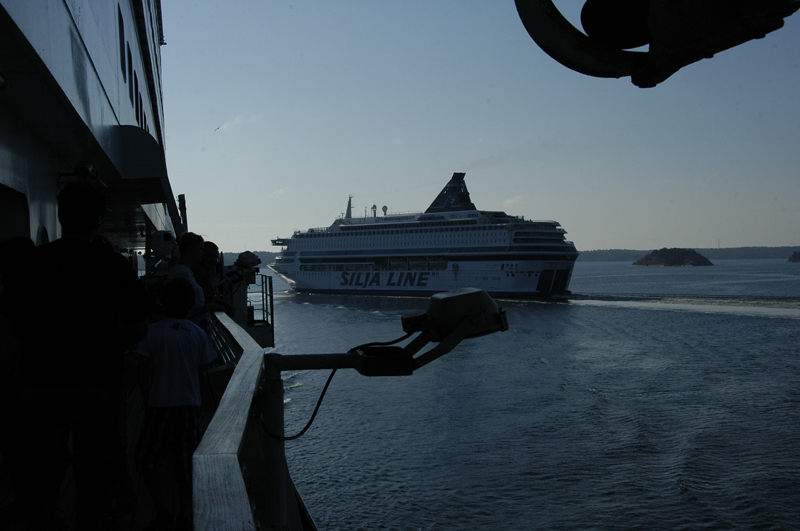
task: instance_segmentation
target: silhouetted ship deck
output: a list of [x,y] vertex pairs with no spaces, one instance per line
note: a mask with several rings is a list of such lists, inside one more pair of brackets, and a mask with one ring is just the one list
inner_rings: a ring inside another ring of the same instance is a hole
[[[168,232],[178,236],[187,230],[170,185],[165,161],[160,46],[164,44],[160,0],[72,1],[24,1],[0,0],[0,227],[0,240],[23,236],[39,246],[59,237],[56,199],[61,188],[74,181],[85,180],[104,190],[109,209],[100,232],[136,266],[140,252],[148,255],[158,235]],[[247,331],[271,331],[271,308],[259,320],[248,312],[245,285],[256,279],[254,271],[241,268],[229,281],[238,284],[239,309],[236,322],[223,314],[212,315],[211,333],[222,361],[204,377],[205,411],[210,426],[195,456],[194,495],[195,529],[251,529],[282,521],[282,529],[315,529],[305,510],[284,467],[266,470],[254,452],[248,418],[253,395],[256,391],[263,346],[272,344],[271,333],[259,333],[260,344]],[[0,472],[0,529],[11,531],[22,528],[23,522],[8,468],[13,452],[4,444]],[[143,486],[136,476],[139,510],[111,524],[114,529],[141,530],[154,516]],[[134,446],[141,420],[142,404],[138,387],[128,387],[128,449]],[[74,482],[69,468],[63,482],[59,511],[66,529],[74,529]],[[13,435],[11,402],[4,402],[3,442]],[[230,396],[246,397],[236,411],[229,411]],[[56,317],[47,313],[47,301],[42,301],[42,327]],[[258,498],[268,484],[276,499]],[[219,405],[227,413],[210,419]],[[261,287],[264,302],[270,297],[269,289]],[[242,471],[245,467],[250,475],[246,486]],[[14,376],[3,373],[3,386]],[[275,460],[283,460],[283,453],[275,452]],[[267,515],[266,507],[279,507]]]

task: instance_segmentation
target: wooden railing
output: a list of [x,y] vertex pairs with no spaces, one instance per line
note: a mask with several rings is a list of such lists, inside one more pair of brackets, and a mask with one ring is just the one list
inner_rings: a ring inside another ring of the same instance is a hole
[[[262,424],[262,397],[264,393],[283,393],[281,378],[271,379],[271,384],[265,383],[263,362],[265,351],[237,324],[222,312],[216,312],[211,322],[211,334],[216,344],[221,344],[221,356],[225,363],[215,384],[226,383],[215,413],[193,458],[194,529],[205,531],[240,531],[262,529],[309,530],[315,528],[295,490],[287,469],[282,441],[267,435]],[[229,378],[222,373],[230,370]]]

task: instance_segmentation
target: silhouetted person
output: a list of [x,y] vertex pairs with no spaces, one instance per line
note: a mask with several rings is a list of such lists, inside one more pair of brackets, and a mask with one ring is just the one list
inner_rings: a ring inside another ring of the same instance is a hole
[[206,311],[205,304],[205,296],[202,288],[198,283],[195,277],[192,269],[196,266],[200,264],[203,256],[204,246],[204,241],[202,237],[192,232],[186,232],[178,240],[179,257],[177,263],[170,268],[167,278],[170,279],[181,277],[188,279],[194,288],[196,296],[194,305],[192,309],[192,316],[196,316]]
[[[20,483],[24,472],[20,458],[19,434],[20,432],[18,363],[21,350],[20,340],[12,333],[9,319],[12,308],[7,304],[6,287],[19,282],[19,269],[23,257],[35,246],[29,237],[17,237],[0,242],[0,454],[7,470],[14,492]],[[14,516],[18,516],[23,507],[16,498],[11,510]]]
[[[106,211],[104,197],[88,183],[79,182],[66,186],[58,196],[58,216],[63,231],[60,239],[32,250],[24,261],[19,283],[15,285],[9,298],[14,307],[14,329],[24,349],[19,361],[21,428],[21,439],[26,473],[20,494],[25,507],[28,529],[51,529],[64,471],[71,459],[76,484],[75,505],[76,529],[91,531],[108,527],[107,519],[113,503],[111,486],[114,480],[114,440],[119,414],[123,367],[122,352],[146,336],[146,293],[136,273],[123,257],[106,246],[93,243],[93,239],[103,222]],[[66,450],[71,436],[72,455]]]
[[137,350],[141,357],[139,364],[140,385],[147,408],[141,434],[135,450],[135,462],[143,477],[156,509],[156,517],[149,528],[156,529],[169,529],[176,522],[170,509],[173,491],[177,488],[179,501],[177,519],[177,530],[192,530],[192,455],[201,439],[200,415],[201,397],[200,392],[199,371],[216,359],[217,355],[209,338],[201,328],[187,318],[195,302],[194,288],[187,278],[178,277],[167,282],[163,287],[161,300],[165,318],[150,325],[147,339],[141,342]]
[[195,279],[202,289],[204,293],[205,307],[208,311],[224,311],[231,316],[235,315],[235,308],[219,296],[217,288],[218,277],[217,276],[217,266],[219,262],[219,249],[217,245],[210,241],[204,241],[203,254],[201,260],[191,268]]
[[[136,387],[135,355],[131,348],[124,348],[119,354],[123,356],[123,383],[119,388],[119,397],[116,424],[116,435],[114,441],[113,455],[114,463],[113,478],[111,487],[114,500],[113,514],[115,519],[121,519],[127,516],[133,516],[137,508],[137,500],[136,491],[130,469],[128,455],[128,396]],[[103,247],[112,252],[117,253],[116,249],[110,239],[101,234],[95,234],[92,241],[95,245]],[[152,302],[152,297],[148,295],[148,300]]]

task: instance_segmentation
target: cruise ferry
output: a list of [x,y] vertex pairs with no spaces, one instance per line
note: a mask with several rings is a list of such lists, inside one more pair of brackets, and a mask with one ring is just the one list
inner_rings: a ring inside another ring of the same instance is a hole
[[463,173],[455,173],[424,213],[387,215],[387,207],[383,206],[383,216],[378,215],[376,206],[372,206],[372,215],[360,218],[352,217],[352,198],[348,199],[347,211],[329,227],[297,231],[289,238],[276,238],[271,243],[283,248],[271,269],[298,292],[420,296],[466,287],[481,289],[496,297],[514,298],[545,297],[569,293],[568,288],[574,264],[579,254],[572,242],[565,240],[566,231],[556,221],[535,221],[497,211],[479,211],[471,201]]

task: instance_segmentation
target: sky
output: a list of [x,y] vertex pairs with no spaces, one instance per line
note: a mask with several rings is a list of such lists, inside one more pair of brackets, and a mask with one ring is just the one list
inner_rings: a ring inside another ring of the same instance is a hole
[[[579,250],[784,246],[800,246],[800,12],[788,18],[783,29],[686,67],[653,89],[639,89],[628,78],[600,79],[573,72],[548,56],[528,37],[512,0],[307,1],[226,0],[162,1],[165,44],[162,49],[167,165],[174,194],[186,194],[189,230],[217,243],[225,252],[278,251],[269,240],[309,228],[327,226],[344,213],[348,196],[353,196],[353,216],[386,205],[391,213],[424,211],[455,172],[464,172],[473,203],[481,210],[500,210],[527,218],[559,221]],[[555,3],[575,25],[582,2],[564,0]]]

